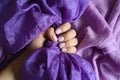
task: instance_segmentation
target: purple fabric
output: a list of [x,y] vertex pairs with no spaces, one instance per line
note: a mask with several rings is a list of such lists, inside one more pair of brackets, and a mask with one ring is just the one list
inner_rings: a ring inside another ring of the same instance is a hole
[[[63,23],[67,22],[71,22],[75,20],[80,16],[82,15],[86,8],[88,4],[88,0],[83,0],[85,1],[79,0],[16,0],[2,0],[0,4],[0,48],[1,52],[0,53],[0,68],[2,69],[6,63],[7,65],[9,60],[14,58],[12,57],[19,54],[17,52],[21,51],[23,48],[39,34],[44,31],[52,25],[57,26]],[[60,52],[58,46],[57,48],[57,43],[52,43],[48,41],[46,45],[46,46],[37,50],[33,53],[28,58],[24,65],[22,74],[20,79],[23,80],[79,80],[95,80],[94,72],[91,65],[86,61],[79,56],[75,54],[68,54],[62,53]]]
[[45,46],[46,47],[37,50],[32,53],[25,63],[20,80],[95,80],[94,71],[92,70],[92,66],[86,61],[79,56],[75,54],[61,53],[61,52],[57,46],[57,43],[53,43],[49,41],[48,41]]
[[[91,63],[95,72],[96,80],[119,80],[120,78],[120,38],[120,26],[120,0],[91,0],[86,10],[84,11],[85,7],[83,7],[84,5],[75,5],[78,6],[81,12],[80,11],[81,15],[84,12],[84,14],[80,18],[73,22],[72,23],[73,28],[75,28],[77,32],[77,37],[79,40],[79,42],[77,54],[85,59]],[[30,2],[20,0],[22,1],[18,2],[20,1],[17,2],[22,4],[16,5],[16,4],[15,0],[3,0],[0,4],[0,44],[1,48],[0,55],[0,63],[5,62],[12,56],[17,54],[16,52],[20,50],[26,46],[31,40],[43,31],[47,29],[48,27],[54,23],[57,25],[67,21],[71,21],[75,20],[77,16],[76,15],[77,13],[73,11],[72,12],[76,14],[72,15],[72,19],[69,19],[71,15],[67,16],[64,13],[65,17],[61,16],[64,14],[58,13],[65,10],[60,8],[56,7],[52,6],[56,4],[50,2],[53,1],[48,2],[51,4],[52,10],[47,6],[47,8],[42,4],[40,5],[34,4]],[[58,54],[61,56],[65,56],[61,58],[66,61],[71,62],[71,61],[73,58],[73,55],[65,54]],[[74,1],[78,1],[76,0],[63,0],[68,2],[66,2],[67,8],[66,12],[67,11],[69,6],[71,8],[69,13],[70,15],[71,11],[71,9],[74,10],[71,5],[73,5]],[[44,48],[38,50],[28,58],[27,63],[29,62],[29,58],[30,60],[34,54],[38,57],[39,52],[44,51]],[[57,3],[57,5],[61,6],[59,0],[54,0],[53,2]],[[47,58],[50,58],[46,55],[50,54],[51,48],[50,51],[45,53],[44,55],[48,57],[45,59],[48,60]],[[78,0],[83,4],[85,3],[83,2],[87,0],[85,0]],[[32,68],[34,66],[36,67],[37,64],[27,68],[29,69],[28,70]],[[81,62],[82,58],[79,58],[80,62],[79,61],[80,66],[82,63]],[[25,72],[26,70],[26,66],[30,64],[26,64],[24,67]],[[85,68],[84,71],[81,66],[80,70],[84,72]],[[63,65],[66,67],[71,64],[71,63],[67,65]],[[38,63],[39,67],[40,69],[42,67]],[[72,59],[68,57],[68,56],[72,56]],[[29,74],[27,75],[26,73],[22,75],[24,75],[28,76]],[[35,3],[41,3],[37,1],[36,1]],[[86,61],[84,62],[88,65],[89,65]],[[70,66],[69,66],[69,70],[71,70]],[[59,52],[59,51],[55,53],[57,53],[56,56]],[[37,71],[38,69],[39,71],[38,66],[37,66]],[[6,15],[5,13],[10,13]],[[38,14],[43,14],[42,16]],[[41,27],[37,25],[42,25]],[[38,59],[36,58],[36,60],[40,60]],[[0,67],[4,64],[0,65]],[[36,74],[38,73],[40,72],[36,72]],[[34,75],[32,76],[36,76],[38,75]],[[45,18],[42,17],[45,16]],[[57,62],[57,60],[54,61]],[[37,7],[40,6],[39,8]],[[5,9],[8,8],[10,9]],[[35,15],[37,16],[32,16]],[[7,26],[9,25],[10,27]],[[31,71],[30,74],[31,76]]]
[[[71,3],[69,3],[70,0],[51,0],[53,1],[45,0],[34,0],[36,1],[28,0],[3,0],[5,1],[0,1],[0,45],[3,50],[1,54],[2,58],[5,57],[5,59],[0,59],[0,65],[3,65],[8,63],[13,57],[14,56],[19,54],[17,52],[24,48],[27,44],[31,42],[37,35],[44,31],[49,27],[52,25],[56,25],[57,26],[65,22],[69,21],[73,21],[77,18],[83,13],[86,8],[88,4],[88,0],[82,1],[83,0],[79,0],[71,1]],[[3,67],[1,66],[0,66],[1,68]]]
[[87,8],[82,17],[74,22],[73,25],[76,27],[74,27],[77,31],[78,36],[77,37],[79,40],[78,50],[77,54],[82,57],[89,61],[92,65],[94,69],[96,75],[96,79],[99,80],[120,80],[120,0],[91,0]]

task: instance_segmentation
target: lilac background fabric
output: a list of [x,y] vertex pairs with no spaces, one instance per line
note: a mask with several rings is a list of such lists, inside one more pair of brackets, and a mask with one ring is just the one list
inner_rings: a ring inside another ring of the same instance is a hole
[[91,0],[88,7],[87,8],[82,17],[74,22],[73,24],[78,32],[78,36],[77,36],[79,40],[78,50],[77,54],[89,61],[92,65],[94,69],[96,75],[96,79],[99,80],[120,80],[120,43],[120,0]]

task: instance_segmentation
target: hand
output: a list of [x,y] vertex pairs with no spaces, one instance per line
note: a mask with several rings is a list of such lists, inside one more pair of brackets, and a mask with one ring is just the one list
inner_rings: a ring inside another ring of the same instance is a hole
[[78,43],[78,39],[76,37],[76,31],[73,29],[71,29],[71,24],[68,22],[60,26],[56,29],[56,34],[59,34],[58,38],[59,44],[59,48],[60,48],[62,52],[71,53],[75,53],[76,51],[76,47],[75,47]]
[[[28,45],[28,49],[31,50],[33,50],[43,47],[44,43],[47,38],[54,42],[59,41],[59,48],[60,48],[62,52],[71,53],[75,53],[76,51],[76,47],[75,47],[78,43],[78,41],[76,37],[76,31],[73,29],[71,29],[71,25],[68,21],[67,23],[60,25],[56,30],[52,27],[51,27],[45,31],[45,32],[41,34],[37,37]],[[56,35],[56,34],[59,34],[58,39]]]

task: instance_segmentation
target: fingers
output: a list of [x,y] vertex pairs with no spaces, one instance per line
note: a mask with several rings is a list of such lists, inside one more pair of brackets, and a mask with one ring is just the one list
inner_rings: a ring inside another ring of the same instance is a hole
[[[71,53],[75,53],[76,51],[76,47],[75,47],[78,43],[78,41],[76,37],[76,31],[73,29],[71,29],[71,24],[68,22],[64,24],[60,26],[59,26],[55,31],[53,27],[49,28],[46,32],[47,37],[52,41],[55,42],[58,40],[59,42],[59,48],[60,48],[62,52]],[[60,34],[59,35],[57,39],[56,34]]]
[[[56,34],[61,34],[67,31],[71,28],[71,24],[68,22],[58,27],[55,32],[53,27],[49,28],[46,32],[47,37],[50,39],[51,41],[56,42],[57,40]],[[69,32],[68,33],[66,33],[66,35],[63,34],[63,37],[62,37],[62,34],[61,36],[63,40],[64,36],[67,36],[68,35],[69,36]],[[65,40],[69,40],[69,38],[68,37],[65,37]],[[73,37],[71,36],[70,38]],[[55,33],[56,32],[56,34]],[[70,33],[72,33],[70,32]],[[60,39],[61,40],[61,38]],[[74,33],[73,33],[74,34]],[[67,38],[68,38],[68,39]]]
[[68,22],[64,24],[63,24],[56,29],[56,34],[61,34],[67,31],[71,28],[71,24]]
[[59,48],[61,48],[61,51],[64,52],[71,53],[75,53],[76,51],[76,47],[75,47],[78,43],[78,42],[77,38],[75,38],[71,39],[71,40],[59,43]]
[[65,48],[65,47],[61,49],[63,51],[61,52],[71,53],[75,53],[76,51],[76,47],[69,47]]
[[73,38],[73,39],[63,42],[59,43],[59,47],[61,48],[66,47],[70,47],[75,46],[79,43],[78,42],[77,38]]
[[49,28],[46,32],[47,37],[52,41],[55,42],[57,41],[56,33],[55,35],[54,28],[53,27]]
[[76,51],[76,47],[75,47],[78,43],[78,41],[76,37],[75,39],[76,35],[76,31],[73,29],[71,29],[71,27],[70,23],[66,23],[62,25],[56,29],[56,34],[59,34],[58,38],[59,44],[59,48],[60,48],[62,52],[71,53],[75,53]]
[[70,29],[70,30],[63,34],[62,34],[58,37],[58,41],[61,42],[69,40],[75,37],[76,35],[76,31],[74,29]]
[[[78,43],[77,38],[75,38],[76,34],[76,31],[73,29],[71,29],[71,24],[68,22],[60,26],[56,29],[56,31],[54,29],[53,27],[50,28],[42,34],[41,34],[34,39],[28,46],[27,48],[33,50],[43,47],[44,43],[46,39],[46,35],[51,41],[56,42],[57,40],[59,41],[59,46],[62,52],[71,53],[75,53],[76,51],[76,47],[75,47]],[[59,34],[58,39],[56,35],[57,34]],[[57,33],[55,35],[55,31]]]

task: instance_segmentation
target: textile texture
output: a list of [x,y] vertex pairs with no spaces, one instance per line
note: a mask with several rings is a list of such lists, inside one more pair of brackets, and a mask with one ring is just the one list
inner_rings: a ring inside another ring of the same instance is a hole
[[86,10],[81,18],[75,21],[76,22],[72,25],[75,25],[75,28],[77,31],[78,36],[77,36],[79,40],[78,50],[77,54],[89,61],[92,65],[94,69],[96,75],[96,79],[99,80],[120,80],[120,68],[119,70],[120,64],[120,0],[91,0]]
[[[85,10],[88,5],[88,0],[83,1],[81,0],[54,0],[48,1],[50,0],[34,0],[36,1],[28,0],[17,0],[17,2],[12,0],[5,0],[0,4],[1,24],[0,30],[1,37],[0,41],[1,49],[1,64],[0,68],[2,69],[8,62],[9,61],[14,57],[19,54],[17,53],[20,51],[35,38],[35,37],[43,32],[52,25],[56,27],[63,23],[68,22],[72,22],[81,16]],[[46,41],[46,46],[37,50],[30,55],[23,66],[23,69],[20,78],[20,80],[79,80],[95,80],[95,77],[94,72],[90,63],[83,59],[79,56],[75,54],[71,55],[70,54],[62,53],[61,52],[57,46],[57,43],[51,43],[50,41]],[[4,14],[8,12],[8,15]]]
[[[49,41],[46,42],[46,46],[35,51],[29,56],[23,67],[23,70],[21,74],[21,80],[57,80],[119,80],[120,78],[120,68],[119,70],[120,64],[120,34],[119,36],[120,30],[120,0],[89,0],[91,1],[85,0],[0,0],[0,70],[19,54],[17,53],[20,51],[33,40],[36,36],[40,34],[50,27],[52,24],[55,28],[56,27],[63,23],[67,22],[71,22],[72,26],[77,32],[77,37],[79,41],[79,43],[77,47],[77,52],[78,53],[70,55],[72,54],[61,53],[58,47],[57,48],[57,43],[53,43]],[[95,71],[95,75],[94,77],[94,73]]]

